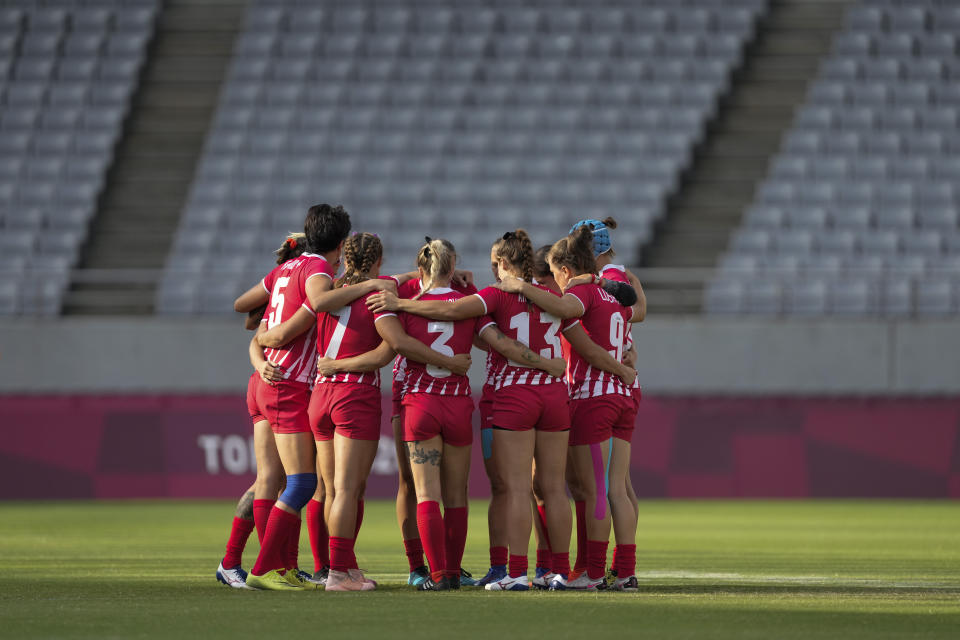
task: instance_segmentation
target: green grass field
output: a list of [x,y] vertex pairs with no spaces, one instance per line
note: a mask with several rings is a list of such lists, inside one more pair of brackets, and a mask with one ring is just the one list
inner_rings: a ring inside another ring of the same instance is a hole
[[[213,577],[227,537],[233,506],[225,502],[158,502],[0,503],[0,638],[272,637],[322,636],[346,630],[365,638],[479,637],[503,632],[511,637],[706,638],[960,638],[960,504],[945,502],[641,502],[641,525],[638,539],[640,593],[491,593],[470,589],[447,593],[416,593],[405,586],[406,565],[391,502],[368,503],[357,551],[360,562],[381,585],[377,592],[361,594],[249,592],[222,587]],[[485,503],[474,503],[464,567],[481,574],[487,565]],[[255,534],[243,559],[249,568],[257,550]],[[312,565],[304,530],[301,565]]]

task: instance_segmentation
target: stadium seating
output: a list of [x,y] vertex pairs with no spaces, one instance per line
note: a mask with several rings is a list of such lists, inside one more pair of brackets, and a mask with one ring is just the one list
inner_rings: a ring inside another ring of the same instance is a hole
[[[613,215],[623,222],[616,241],[624,260],[634,261],[636,247],[649,236],[718,103],[766,4],[765,0],[698,0],[542,2],[465,0],[454,3],[404,1],[337,3],[258,0],[250,8],[159,291],[157,309],[163,313],[228,313],[230,298],[271,267],[270,252],[288,231],[301,228],[306,207],[315,202],[344,203],[358,228],[375,231],[386,237],[386,270],[408,270],[425,233],[453,240],[466,267],[483,268],[491,241],[508,228],[527,227],[538,244],[556,239],[578,218]],[[201,297],[206,277],[220,293]]]
[[80,6],[80,2],[10,2],[0,2],[0,230],[0,271],[6,276],[0,292],[0,314],[57,315],[69,277],[69,269],[74,266],[106,177],[153,30],[156,4],[152,1],[99,0]]
[[958,54],[960,7],[931,0],[868,1],[849,10],[845,28],[834,40],[832,54],[825,60],[793,124],[731,243],[705,296],[705,310],[715,313],[878,315],[894,316],[956,314],[960,309],[960,232],[957,219],[960,200],[960,58]]

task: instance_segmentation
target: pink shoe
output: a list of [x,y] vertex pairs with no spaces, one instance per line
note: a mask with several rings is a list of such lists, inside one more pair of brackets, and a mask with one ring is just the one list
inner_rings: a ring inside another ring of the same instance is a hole
[[349,569],[348,572],[349,575],[353,580],[362,582],[368,584],[372,584],[375,588],[379,584],[375,581],[366,577],[363,570],[359,569]]
[[330,570],[327,581],[326,588],[327,591],[369,591],[374,589],[375,585],[356,580],[348,573],[338,571]]

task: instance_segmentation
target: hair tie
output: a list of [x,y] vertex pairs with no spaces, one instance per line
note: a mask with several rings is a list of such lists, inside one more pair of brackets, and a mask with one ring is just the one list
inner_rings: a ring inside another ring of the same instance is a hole
[[297,246],[297,242],[296,238],[292,237],[287,238],[287,242],[290,248],[296,248]]

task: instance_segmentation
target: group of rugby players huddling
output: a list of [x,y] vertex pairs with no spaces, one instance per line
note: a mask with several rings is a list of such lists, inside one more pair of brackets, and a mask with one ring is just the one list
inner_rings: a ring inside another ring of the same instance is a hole
[[[280,590],[370,591],[377,585],[358,568],[353,549],[363,518],[365,484],[379,446],[381,418],[380,369],[394,359],[392,420],[399,472],[397,515],[410,568],[408,583],[420,590],[446,590],[475,585],[491,591],[635,589],[637,502],[629,477],[630,444],[640,396],[630,326],[644,319],[646,303],[639,281],[622,266],[612,264],[614,219],[580,221],[560,241],[535,251],[525,230],[509,231],[492,243],[491,265],[496,284],[477,291],[471,273],[457,270],[455,247],[447,240],[426,238],[416,258],[416,272],[381,276],[384,246],[375,233],[352,233],[349,215],[342,207],[323,204],[308,209],[303,232],[289,235],[277,253],[277,267],[236,301],[235,310],[248,314],[247,328],[257,330],[248,350],[256,372],[250,378],[246,397],[253,425],[258,477],[240,502],[217,578],[231,587]],[[486,351],[486,380],[480,402],[481,445],[492,496],[489,509],[490,570],[478,581],[460,567],[467,536],[468,481],[474,404],[467,374],[474,345]],[[316,569],[312,574],[299,569],[298,552],[303,507]],[[262,548],[249,574],[241,568],[241,554],[254,527]],[[527,548],[535,524],[538,551],[535,578],[529,582]],[[572,522],[567,490],[576,504],[577,552],[573,568],[569,556]],[[611,525],[616,543],[609,573],[606,562]]]

